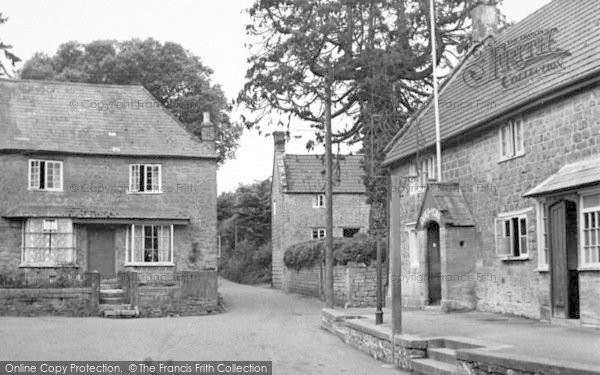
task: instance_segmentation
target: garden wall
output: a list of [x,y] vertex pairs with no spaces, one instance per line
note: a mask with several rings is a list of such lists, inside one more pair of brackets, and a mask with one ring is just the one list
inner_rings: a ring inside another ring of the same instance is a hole
[[95,315],[95,309],[92,299],[92,288],[33,288],[13,289],[8,288],[4,289],[0,289],[0,315],[5,316],[40,316],[49,315],[72,316],[86,316]]
[[[371,307],[376,306],[376,266],[373,264],[367,266],[363,263],[355,263],[351,262],[344,266],[338,265],[334,267],[334,296],[335,304],[339,306],[362,307]],[[316,297],[323,299],[324,277],[324,264],[318,264],[310,268],[305,268],[298,271],[293,269],[285,268],[283,288],[287,292]],[[383,277],[384,283],[387,278],[387,274],[384,267]],[[383,293],[385,297],[385,286]]]

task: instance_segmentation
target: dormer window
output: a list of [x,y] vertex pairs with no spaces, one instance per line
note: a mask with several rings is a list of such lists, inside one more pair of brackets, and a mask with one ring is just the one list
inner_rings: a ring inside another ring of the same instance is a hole
[[130,167],[129,193],[161,193],[162,191],[161,165],[155,164],[132,164]]
[[515,119],[508,122],[500,128],[500,134],[499,132],[500,141],[501,161],[524,155],[523,119]]
[[29,189],[32,190],[58,191],[62,191],[63,174],[62,163],[61,161],[40,160],[29,160]]

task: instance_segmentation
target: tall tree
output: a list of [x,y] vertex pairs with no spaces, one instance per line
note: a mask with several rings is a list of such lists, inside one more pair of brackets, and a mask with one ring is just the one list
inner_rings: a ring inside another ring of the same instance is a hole
[[[6,43],[0,39],[0,51],[3,55],[6,61],[10,63],[14,69],[16,63],[20,62],[22,60],[10,51],[13,47],[13,46]],[[1,57],[0,58],[0,77],[6,76],[10,76],[6,66]],[[0,11],[0,25],[4,24],[8,19],[2,16],[4,15]]]
[[71,41],[61,45],[55,55],[50,57],[42,53],[37,53],[25,63],[21,72],[21,78],[109,84],[135,84],[144,86],[184,124],[194,133],[199,135],[203,112],[210,112],[212,121],[216,126],[215,140],[221,161],[233,157],[244,126],[232,122],[229,115],[231,108],[220,86],[211,82],[212,70],[203,64],[199,58],[178,44],[169,42],[163,44],[153,39],[132,39],[124,42],[119,42],[112,40],[99,40],[84,44],[75,41]]

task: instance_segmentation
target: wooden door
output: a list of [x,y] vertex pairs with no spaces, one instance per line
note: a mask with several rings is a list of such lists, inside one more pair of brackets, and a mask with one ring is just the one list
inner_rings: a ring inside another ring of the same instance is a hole
[[550,233],[551,239],[550,243],[551,265],[551,284],[552,294],[553,316],[557,317],[566,318],[568,311],[568,279],[567,256],[566,213],[566,203],[562,201],[550,207]]
[[88,270],[92,271],[97,270],[103,275],[115,275],[115,263],[114,230],[109,228],[93,227],[88,230],[88,239],[89,243],[88,258]]
[[439,231],[439,225],[432,221],[427,228],[427,253],[428,275],[428,296],[430,305],[439,305],[441,300],[441,259],[440,254]]

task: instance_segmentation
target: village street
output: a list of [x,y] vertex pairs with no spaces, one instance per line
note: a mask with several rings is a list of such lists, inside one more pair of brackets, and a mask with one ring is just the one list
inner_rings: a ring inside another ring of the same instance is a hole
[[229,309],[226,313],[208,316],[171,318],[125,319],[47,317],[0,317],[0,360],[143,360],[149,358],[157,360],[273,360],[273,374],[403,374],[399,370],[383,367],[382,363],[344,344],[341,340],[320,328],[321,302],[316,299],[287,294],[265,286],[257,287],[239,285],[221,279],[219,289]]

